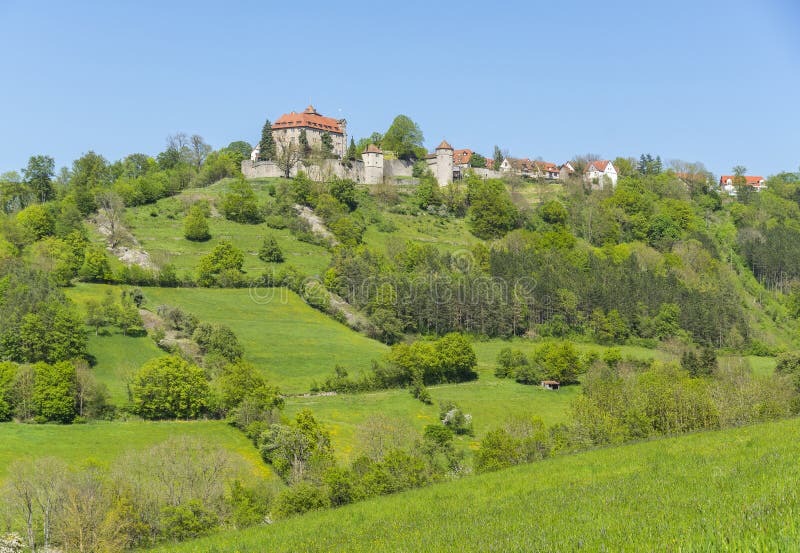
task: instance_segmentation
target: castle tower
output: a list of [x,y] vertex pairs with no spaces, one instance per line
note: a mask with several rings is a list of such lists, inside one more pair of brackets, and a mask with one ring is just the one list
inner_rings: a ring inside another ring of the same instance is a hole
[[364,182],[367,184],[378,184],[383,182],[384,168],[384,156],[382,150],[374,144],[370,144],[362,154],[362,159],[364,163]]
[[446,140],[443,140],[435,151],[436,162],[434,174],[438,183],[442,187],[447,186],[453,179],[454,160],[453,159],[453,149]]

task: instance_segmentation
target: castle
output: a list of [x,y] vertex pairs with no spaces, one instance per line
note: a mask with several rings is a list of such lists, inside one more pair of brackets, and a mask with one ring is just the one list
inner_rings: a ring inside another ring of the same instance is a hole
[[[369,145],[361,155],[361,160],[344,160],[347,147],[346,120],[322,116],[312,106],[308,106],[304,112],[284,114],[272,126],[276,147],[280,149],[285,144],[299,141],[300,133],[304,130],[310,147],[322,145],[323,136],[327,134],[331,137],[335,159],[330,159],[315,163],[301,161],[289,171],[292,177],[299,171],[305,171],[311,178],[321,181],[330,176],[353,179],[356,183],[377,184],[412,177],[413,165],[411,161],[388,158],[380,148],[373,144]],[[432,154],[428,154],[425,161],[440,186],[445,186],[454,180],[454,167],[453,149],[446,141],[442,141]],[[260,148],[258,145],[252,150],[250,159],[242,162],[242,172],[246,178],[273,177],[285,176],[282,170],[272,161],[259,161]]]
[[[290,142],[299,142],[301,133],[305,131],[309,147],[320,147],[323,143],[323,137],[329,134],[333,146],[332,153],[340,159],[344,157],[347,148],[346,119],[336,119],[320,115],[310,104],[301,114],[293,112],[283,115],[272,124],[272,133],[278,150]],[[260,148],[257,144],[251,155],[251,160],[256,161],[260,153]]]

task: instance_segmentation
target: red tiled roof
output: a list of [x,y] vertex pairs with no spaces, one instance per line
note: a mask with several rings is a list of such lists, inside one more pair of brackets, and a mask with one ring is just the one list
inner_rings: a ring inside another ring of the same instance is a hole
[[609,164],[612,163],[608,160],[596,160],[590,162],[587,166],[586,172],[588,173],[589,167],[593,166],[600,172],[604,172]]
[[542,384],[551,385],[559,385],[560,383],[561,382],[550,380],[546,380],[542,381]]
[[493,169],[495,164],[495,160],[491,158],[485,158],[486,160],[486,168],[489,169]]
[[455,165],[464,165],[469,164],[474,152],[469,149],[459,149],[454,151],[453,156]]
[[[744,176],[747,184],[753,186],[758,186],[764,182],[764,178],[761,176]],[[729,179],[732,183],[736,177],[730,175],[720,176],[720,185],[726,184]]]
[[445,140],[444,139],[436,149],[438,150],[441,149],[447,149],[451,150],[453,149],[451,145]]
[[272,128],[277,130],[281,129],[296,128],[309,128],[317,130],[326,131],[335,134],[343,134],[339,121],[333,118],[322,116],[311,105],[302,113],[296,113],[284,114],[272,124]]
[[379,148],[374,144],[369,144],[367,148],[366,147],[365,152],[370,153],[382,153],[382,150]]
[[543,172],[558,172],[559,170],[558,166],[553,163],[541,161],[534,161],[534,166]]

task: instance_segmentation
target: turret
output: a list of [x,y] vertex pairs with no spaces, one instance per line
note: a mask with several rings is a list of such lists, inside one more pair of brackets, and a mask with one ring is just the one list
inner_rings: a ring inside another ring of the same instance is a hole
[[370,144],[362,154],[362,159],[364,163],[364,182],[367,184],[378,184],[383,182],[384,162],[384,156],[382,150],[374,144]]
[[453,170],[454,166],[453,155],[454,150],[446,140],[443,140],[435,150],[436,162],[436,166],[435,175],[440,186],[446,186],[452,182],[453,178]]

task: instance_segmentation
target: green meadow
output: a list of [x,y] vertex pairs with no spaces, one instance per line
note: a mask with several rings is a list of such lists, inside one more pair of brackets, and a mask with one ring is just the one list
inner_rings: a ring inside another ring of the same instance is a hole
[[182,553],[263,551],[280,552],[346,551],[351,552],[398,551],[454,552],[473,551],[527,552],[532,551],[794,551],[800,541],[800,495],[796,483],[800,475],[800,421],[796,419],[729,430],[706,432],[559,457],[490,474],[481,475],[278,522],[272,525],[235,532],[225,532],[191,542],[164,545],[154,551]]
[[[162,199],[154,204],[135,207],[127,210],[126,215],[127,226],[144,250],[148,252],[155,263],[162,266],[169,263],[175,266],[179,274],[190,273],[194,275],[200,257],[208,253],[223,239],[231,241],[245,253],[244,269],[250,276],[258,276],[271,267],[279,269],[281,265],[291,265],[299,269],[304,275],[321,276],[329,263],[330,253],[323,247],[299,241],[286,229],[280,230],[269,228],[265,224],[251,225],[228,221],[214,209],[208,221],[211,239],[205,242],[193,242],[184,238],[183,227],[187,206],[196,201],[207,200],[213,205],[227,189],[227,181],[223,180],[206,188],[189,189],[176,196]],[[265,234],[274,235],[286,257],[284,264],[269,264],[258,259],[257,255]],[[261,201],[270,201],[265,189],[270,181],[251,181],[252,186]]]
[[42,425],[11,423],[0,424],[0,479],[4,478],[10,465],[15,461],[21,460],[25,461],[43,457],[57,457],[76,469],[91,461],[108,467],[118,458],[132,451],[143,450],[175,437],[184,436],[200,439],[210,447],[217,446],[229,451],[244,462],[254,477],[272,477],[272,473],[251,443],[240,431],[220,421],[162,422],[117,421],[113,422],[94,422],[87,424],[59,425],[50,424]]
[[[178,306],[195,315],[202,321],[226,324],[233,330],[246,350],[245,358],[255,364],[262,373],[286,393],[300,393],[308,391],[314,381],[323,380],[338,364],[354,369],[367,369],[373,359],[380,359],[388,349],[385,345],[370,339],[310,307],[295,293],[283,288],[263,289],[253,293],[247,289],[144,288],[145,307],[153,312],[161,304]],[[119,348],[114,355],[139,361],[162,353],[148,345],[142,348],[140,339],[120,338],[116,341]],[[101,297],[109,286],[103,285],[80,284],[67,292],[79,304],[91,297]],[[100,359],[108,355],[95,352],[96,343],[105,345],[108,338],[100,337],[90,343],[90,351]],[[111,343],[100,350],[112,348]]]

